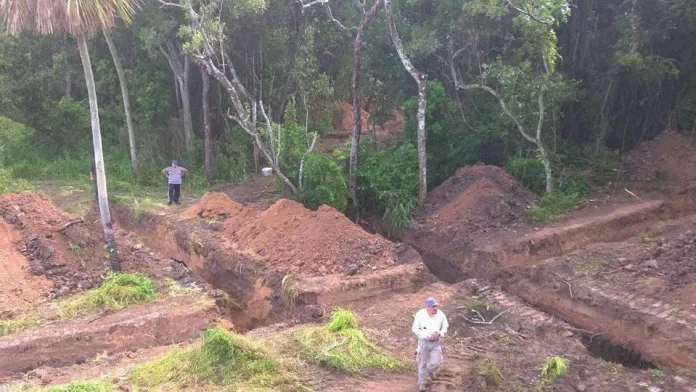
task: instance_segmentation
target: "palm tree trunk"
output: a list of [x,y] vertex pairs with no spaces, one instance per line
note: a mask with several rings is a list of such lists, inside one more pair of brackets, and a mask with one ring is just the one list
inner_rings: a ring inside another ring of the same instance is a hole
[[127,125],[132,169],[137,171],[138,163],[136,152],[136,143],[130,108],[129,95],[127,83],[122,65],[117,51],[110,34],[108,31],[104,30],[103,33],[113,59],[113,62],[117,72],[121,90]]
[[85,35],[81,34],[76,36],[77,41],[84,72],[88,94],[90,110],[95,163],[99,208],[105,239],[105,247],[112,271],[120,271],[121,269],[116,250],[115,238],[112,225],[109,207],[104,166],[97,98],[94,78]]
[[213,146],[209,104],[209,89],[210,83],[209,76],[203,67],[200,68],[202,79],[202,104],[204,128],[204,165],[206,178],[212,182],[215,178],[215,170],[213,156]]

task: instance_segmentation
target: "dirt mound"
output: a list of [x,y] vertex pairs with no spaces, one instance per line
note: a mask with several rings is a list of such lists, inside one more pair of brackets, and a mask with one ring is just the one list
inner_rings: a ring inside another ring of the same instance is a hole
[[623,167],[628,173],[628,179],[634,181],[673,182],[685,187],[690,187],[696,185],[696,137],[692,135],[665,131],[652,140],[642,143],[622,156],[621,162]]
[[672,290],[679,289],[691,284],[696,283],[696,231],[689,230],[671,239],[661,238],[655,244],[641,254],[639,258],[630,262],[631,266],[627,268],[630,271],[648,276],[656,276],[669,282],[667,286]]
[[21,236],[0,218],[0,319],[4,316],[4,312],[12,313],[31,306],[39,302],[49,294],[52,285],[49,280],[31,274],[28,260],[15,249],[15,243]]
[[352,274],[390,267],[413,254],[405,252],[407,247],[399,248],[384,238],[369,234],[353,223],[337,210],[327,206],[322,206],[316,211],[311,211],[298,203],[287,199],[280,199],[268,209],[246,221],[231,220],[225,221],[225,235],[239,247],[261,257],[283,271],[302,276],[317,276],[340,273]]
[[495,231],[505,226],[524,221],[526,216],[526,206],[535,199],[535,195],[521,185],[508,173],[499,167],[479,164],[474,166],[459,168],[455,174],[429,193],[420,218],[424,218],[429,226],[433,226],[443,231],[453,231],[469,233],[483,231]]
[[240,204],[232,200],[227,194],[220,192],[207,192],[198,203],[185,210],[181,215],[182,218],[187,219],[196,217],[209,218],[221,218],[223,219],[240,214],[244,212],[244,207]]

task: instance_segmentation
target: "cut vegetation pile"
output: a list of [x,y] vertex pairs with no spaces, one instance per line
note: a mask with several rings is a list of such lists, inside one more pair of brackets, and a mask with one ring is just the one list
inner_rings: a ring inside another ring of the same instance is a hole
[[311,211],[295,201],[281,199],[266,210],[254,216],[243,219],[228,219],[225,223],[224,233],[226,239],[237,244],[238,248],[259,256],[283,272],[303,276],[320,276],[331,274],[367,272],[390,267],[396,264],[419,261],[416,252],[406,252],[380,236],[369,234],[332,207],[322,206],[316,211]]
[[0,337],[14,333],[44,322],[64,320],[74,318],[84,313],[102,309],[121,309],[128,306],[155,299],[156,294],[151,281],[147,276],[131,274],[114,274],[107,277],[100,287],[90,290],[78,295],[58,301],[42,310],[38,308],[6,319],[0,319]]
[[656,243],[652,245],[641,254],[637,260],[631,262],[629,269],[633,274],[658,277],[666,281],[666,286],[671,290],[676,290],[692,284],[696,283],[696,232],[689,230],[671,239],[661,239]]

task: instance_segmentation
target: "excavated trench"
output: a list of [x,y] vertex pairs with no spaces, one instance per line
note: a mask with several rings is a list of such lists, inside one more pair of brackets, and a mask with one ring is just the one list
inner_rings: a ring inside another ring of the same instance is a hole
[[[321,315],[321,309],[350,303],[381,295],[402,292],[414,292],[424,285],[436,280],[420,262],[397,264],[392,267],[353,275],[337,274],[314,277],[297,277],[287,274],[234,245],[226,244],[226,239],[218,233],[216,227],[201,219],[182,220],[174,223],[156,215],[141,216],[136,221],[127,207],[121,205],[114,208],[114,219],[121,228],[137,233],[144,244],[153,249],[157,249],[164,257],[179,261],[212,286],[226,293],[226,297],[218,301],[218,305],[225,316],[229,318],[238,330],[246,331],[286,320],[290,317],[302,320],[315,318]],[[405,245],[400,257],[411,260],[420,260],[418,253],[411,247]]]
[[685,215],[696,210],[694,203],[689,199],[689,203],[669,203],[654,201],[619,207],[610,213],[591,215],[557,227],[550,227],[504,242],[477,245],[450,233],[424,232],[423,228],[406,234],[406,242],[416,248],[431,272],[443,281],[453,283],[472,278],[482,279],[496,283],[504,290],[576,327],[593,332],[594,338],[585,342],[590,354],[633,367],[674,366],[696,369],[696,315],[636,294],[628,295],[621,288],[584,286],[579,283],[561,282],[553,268],[543,268],[550,258],[561,256],[595,243],[620,242],[647,232],[653,236],[696,221],[696,215]]

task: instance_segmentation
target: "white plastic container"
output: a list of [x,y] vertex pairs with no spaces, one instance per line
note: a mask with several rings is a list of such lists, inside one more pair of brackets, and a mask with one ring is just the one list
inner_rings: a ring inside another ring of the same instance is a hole
[[265,176],[271,176],[272,172],[272,168],[268,167],[264,168],[262,168],[262,175]]

